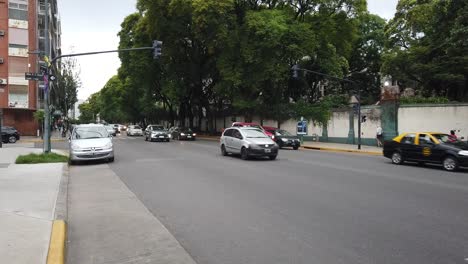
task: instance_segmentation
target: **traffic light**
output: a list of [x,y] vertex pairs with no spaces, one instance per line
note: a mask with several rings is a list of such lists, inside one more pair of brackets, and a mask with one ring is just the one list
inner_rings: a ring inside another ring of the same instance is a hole
[[154,59],[159,59],[162,55],[162,46],[163,42],[158,40],[154,40],[153,43],[154,54],[152,55],[154,55]]
[[365,116],[364,114],[361,118],[361,120],[362,118],[361,123],[365,123],[367,118],[366,114]]

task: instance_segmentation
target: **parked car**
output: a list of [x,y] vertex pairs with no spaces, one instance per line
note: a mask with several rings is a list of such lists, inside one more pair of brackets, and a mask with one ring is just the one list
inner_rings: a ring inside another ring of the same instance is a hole
[[288,132],[288,131],[280,129],[276,129],[270,132],[274,134],[274,141],[278,144],[279,148],[287,147],[291,147],[295,150],[299,149],[301,143],[299,137]]
[[231,154],[240,154],[241,159],[245,160],[251,157],[268,157],[271,161],[277,158],[279,147],[271,138],[266,135],[263,130],[252,127],[232,127],[225,130],[220,139],[220,146],[222,155],[225,156]]
[[136,125],[130,125],[129,127],[128,125],[127,134],[129,136],[141,136],[143,135],[143,131],[140,126]]
[[170,140],[169,132],[166,130],[165,130],[163,126],[159,125],[150,125],[146,128],[145,133],[145,141],[164,141],[169,142]]
[[89,124],[87,125],[77,125],[73,130],[69,140],[70,158],[70,163],[73,164],[80,161],[99,160],[105,160],[109,162],[114,162],[114,151],[112,139],[104,125],[94,124]]
[[384,142],[383,151],[384,156],[391,159],[392,163],[399,165],[407,161],[417,162],[421,164],[427,163],[442,164],[445,170],[450,171],[455,171],[460,167],[468,167],[468,144],[457,139],[452,138],[448,135],[443,133],[421,132],[414,133],[404,133],[394,138],[393,140]]
[[105,127],[108,133],[113,136],[116,136],[117,133],[116,130],[113,125],[106,125]]
[[192,131],[192,129],[185,127],[175,127],[171,129],[171,136],[173,139],[182,140],[196,140],[196,138],[197,134]]
[[19,133],[14,127],[4,126],[1,131],[1,139],[3,143],[16,143],[16,141],[20,140],[20,135]]
[[234,122],[232,125],[232,127],[251,127],[256,128],[261,130],[268,136],[273,139],[274,139],[274,134],[266,130],[261,126],[259,124],[246,122]]

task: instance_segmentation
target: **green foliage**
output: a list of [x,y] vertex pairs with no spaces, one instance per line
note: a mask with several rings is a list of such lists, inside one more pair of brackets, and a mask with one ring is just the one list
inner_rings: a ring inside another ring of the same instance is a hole
[[413,104],[445,104],[451,102],[445,97],[427,97],[418,96],[414,97],[404,97],[400,99],[400,104],[412,105]]
[[60,60],[59,67],[56,71],[57,73],[57,78],[54,86],[50,93],[52,105],[54,109],[60,110],[65,117],[69,110],[73,108],[74,104],[78,101],[77,97],[78,89],[81,85],[81,82],[79,78],[80,73],[79,66],[77,63],[75,58],[65,58]]
[[332,111],[334,108],[338,108],[347,107],[349,99],[347,95],[331,95],[325,97],[320,101],[311,104],[303,101],[300,101],[293,105],[294,112],[292,117],[297,118],[303,117],[312,120],[315,124],[322,125],[326,125],[331,117]]
[[36,121],[40,123],[42,123],[44,121],[45,115],[44,110],[38,110],[34,112],[33,116]]
[[69,158],[66,156],[51,152],[52,153],[48,153],[36,154],[32,153],[27,155],[22,155],[18,156],[15,163],[18,164],[29,164],[50,163],[63,163],[68,162]]
[[400,0],[395,18],[391,20],[386,29],[387,45],[382,71],[392,76],[399,81],[401,86],[413,88],[425,96],[442,96],[454,101],[468,101],[468,45],[466,41],[468,29],[468,2],[463,0],[449,0],[445,1],[433,0],[418,1],[410,0]]
[[347,106],[350,95],[355,94],[357,87],[319,75],[301,73],[299,80],[291,79],[291,66],[297,63],[303,68],[354,81],[359,84],[362,102],[372,104],[380,99],[380,71],[390,74],[404,85],[416,88],[425,96],[446,96],[453,98],[465,94],[467,65],[466,34],[468,15],[466,1],[458,0],[439,1],[435,0],[400,0],[395,18],[388,25],[382,18],[367,13],[365,0],[280,0],[276,1],[266,0],[137,0],[138,13],[128,15],[121,24],[119,48],[126,48],[150,46],[155,39],[163,41],[162,57],[154,61],[150,51],[123,52],[119,54],[122,63],[117,76],[111,78],[102,91],[81,106],[84,120],[94,119],[98,114],[106,121],[154,122],[164,120],[190,126],[201,126],[201,121],[207,119],[212,126],[215,118],[230,115],[257,116],[279,120],[303,116],[325,125],[333,108]]

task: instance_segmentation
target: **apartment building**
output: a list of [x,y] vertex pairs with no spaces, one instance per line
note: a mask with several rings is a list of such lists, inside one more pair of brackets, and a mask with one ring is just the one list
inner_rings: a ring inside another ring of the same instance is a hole
[[25,72],[38,72],[45,49],[46,34],[49,34],[50,44],[49,54],[51,58],[60,54],[60,22],[57,7],[57,0],[49,0],[49,30],[45,33],[45,19],[46,11],[44,0],[0,0],[0,106],[3,110],[3,125],[16,127],[21,135],[36,135],[39,125],[33,116],[34,112],[44,108],[44,86],[43,81],[25,80]]

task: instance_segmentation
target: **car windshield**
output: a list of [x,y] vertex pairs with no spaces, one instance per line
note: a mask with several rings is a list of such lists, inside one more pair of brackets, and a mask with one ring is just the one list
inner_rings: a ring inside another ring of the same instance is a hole
[[108,137],[108,133],[105,127],[79,127],[77,128],[76,128],[73,134],[73,139],[87,139],[104,138]]
[[164,129],[164,127],[160,126],[152,126],[151,125],[150,130],[157,131],[165,130]]
[[275,132],[279,135],[284,136],[293,136],[292,134],[285,130],[278,130]]
[[181,132],[186,133],[192,133],[192,130],[189,128],[181,128]]
[[141,129],[141,127],[139,126],[134,126],[133,129]]
[[433,136],[441,142],[443,143],[454,144],[464,144],[464,142],[447,134],[432,134],[432,136]]
[[266,136],[262,130],[252,129],[247,129],[243,130],[243,134],[247,137],[245,138],[268,138],[268,136]]

